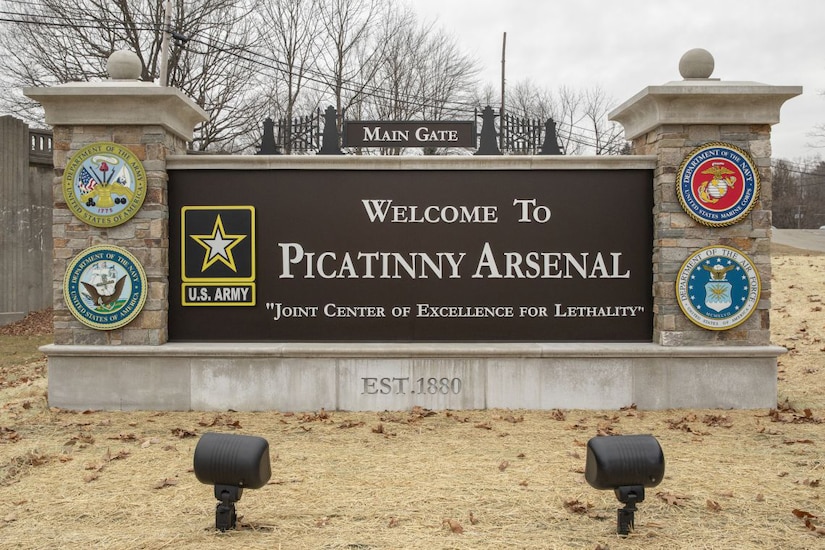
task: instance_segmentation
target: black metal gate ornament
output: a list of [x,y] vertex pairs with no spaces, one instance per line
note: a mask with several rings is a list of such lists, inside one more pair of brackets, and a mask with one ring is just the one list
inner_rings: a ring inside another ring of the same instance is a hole
[[324,114],[324,128],[322,138],[322,145],[317,154],[322,155],[343,155],[340,146],[340,138],[337,126],[337,114],[336,109],[332,106],[328,106]]
[[503,155],[498,145],[498,134],[495,128],[495,119],[496,115],[491,106],[486,106],[482,112],[482,128],[480,134],[480,143],[475,155]]
[[559,147],[555,121],[549,117],[545,123],[545,131],[544,140],[539,155],[561,155],[563,154]]
[[278,150],[278,146],[275,139],[274,129],[275,123],[271,117],[267,117],[262,125],[264,129],[260,148],[256,154],[259,155],[278,155],[282,154]]

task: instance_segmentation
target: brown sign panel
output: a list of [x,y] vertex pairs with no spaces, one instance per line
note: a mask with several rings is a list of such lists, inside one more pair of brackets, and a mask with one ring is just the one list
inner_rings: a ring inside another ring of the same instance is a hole
[[652,173],[648,170],[464,170],[460,171],[310,170],[178,170],[170,172],[170,341],[650,341],[652,337]]
[[475,124],[471,121],[443,121],[391,122],[369,121],[345,121],[343,141],[345,147],[465,147],[476,148]]

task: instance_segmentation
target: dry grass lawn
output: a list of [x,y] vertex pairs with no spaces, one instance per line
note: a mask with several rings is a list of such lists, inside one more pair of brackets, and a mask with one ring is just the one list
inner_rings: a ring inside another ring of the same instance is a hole
[[[825,257],[784,249],[774,251],[772,339],[791,351],[780,359],[778,407],[769,410],[557,411],[502,410],[433,412],[424,410],[376,413],[265,413],[71,412],[47,407],[46,363],[35,347],[50,340],[48,335],[0,336],[0,547],[26,549],[71,548],[144,549],[517,549],[798,549],[825,548],[825,430]],[[638,508],[635,531],[627,539],[616,536],[616,501],[611,491],[595,491],[583,479],[587,440],[598,434],[653,433],[660,441],[666,455],[666,476]],[[212,487],[199,483],[192,472],[192,456],[200,434],[209,431],[257,434],[269,440],[273,475],[269,484],[258,490],[247,490],[238,504],[239,529],[225,533],[215,532]]]

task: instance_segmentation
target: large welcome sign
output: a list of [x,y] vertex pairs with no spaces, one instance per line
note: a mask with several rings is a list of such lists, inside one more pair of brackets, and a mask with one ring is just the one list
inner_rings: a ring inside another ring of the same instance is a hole
[[650,341],[652,336],[652,173],[647,170],[192,170],[170,172],[170,341]]

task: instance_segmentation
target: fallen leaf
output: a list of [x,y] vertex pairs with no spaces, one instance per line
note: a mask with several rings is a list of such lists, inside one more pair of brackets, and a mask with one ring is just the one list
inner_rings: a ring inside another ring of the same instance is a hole
[[359,427],[364,425],[364,422],[360,421],[356,422],[357,421],[348,420],[343,422],[339,426],[339,428],[345,429],[350,428]]
[[671,505],[679,506],[684,505],[684,502],[690,498],[686,496],[679,494],[667,493],[661,492],[657,492],[656,495],[662,500]]
[[703,419],[703,423],[709,426],[714,427],[718,427],[731,428],[733,424],[732,420],[728,417],[724,415],[705,415]]
[[581,514],[585,514],[591,507],[592,509],[592,504],[588,503],[583,503],[576,499],[569,499],[564,501],[564,507],[569,511],[573,513]]
[[130,441],[134,441],[138,439],[134,433],[122,433],[117,436],[113,437],[106,438],[109,439],[113,440]]
[[174,486],[178,484],[178,480],[171,478],[165,478],[153,486],[154,489],[160,489],[171,486]]
[[825,529],[821,528],[820,528],[815,525],[808,519],[806,519],[805,522],[805,526],[811,531],[821,536],[825,535]]
[[184,438],[195,437],[198,435],[194,432],[180,428],[175,428],[171,430],[172,434],[177,437],[182,439]]
[[499,464],[498,469],[502,472],[507,469],[510,463],[506,460],[504,460]]
[[452,532],[458,534],[463,534],[464,530],[460,523],[457,521],[449,518],[445,518],[441,524],[447,524]]
[[706,507],[710,510],[715,512],[719,512],[722,509],[720,505],[717,501],[712,501],[714,500],[707,499],[706,502]]

